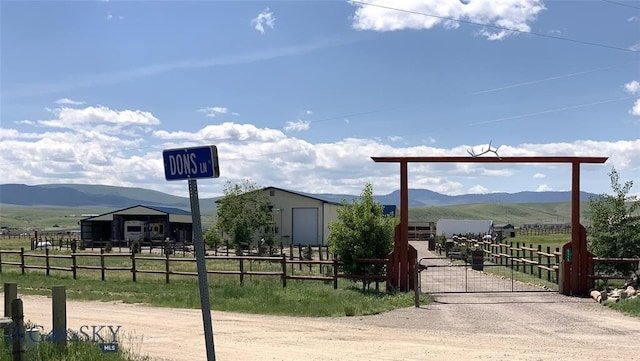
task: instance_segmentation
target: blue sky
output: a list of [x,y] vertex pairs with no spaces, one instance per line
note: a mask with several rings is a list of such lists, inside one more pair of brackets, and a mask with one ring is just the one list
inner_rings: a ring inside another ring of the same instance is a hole
[[[637,182],[631,193],[640,193],[640,5],[637,1],[447,0],[370,1],[355,2],[333,1],[0,1],[0,140],[0,183],[48,184],[53,183],[99,184],[141,187],[184,196],[188,194],[186,182],[169,182],[164,179],[162,149],[216,144],[218,149],[222,177],[198,182],[201,196],[221,195],[225,181],[248,179],[257,184],[307,192],[359,194],[368,181],[378,195],[399,189],[398,165],[373,163],[371,156],[467,155],[467,150],[498,149],[499,156],[609,156],[607,164],[582,166],[582,190],[597,193],[611,193],[609,173],[614,166],[622,179]],[[409,166],[409,186],[450,194],[532,191],[571,189],[570,166],[523,165],[413,164]]]

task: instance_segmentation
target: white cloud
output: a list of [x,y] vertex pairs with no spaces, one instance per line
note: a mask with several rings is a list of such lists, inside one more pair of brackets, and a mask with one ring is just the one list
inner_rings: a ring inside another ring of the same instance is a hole
[[272,29],[274,28],[276,18],[275,17],[272,12],[271,13],[268,7],[261,12],[255,18],[251,20],[251,25],[253,25],[256,30],[263,34],[265,33],[265,26],[266,26]]
[[298,121],[287,121],[284,129],[287,131],[304,131],[310,129],[310,124],[312,124],[308,121],[300,120],[296,120]]
[[[389,144],[387,140],[347,138],[329,142],[318,142],[302,139],[279,129],[230,122],[204,126],[194,130],[162,128],[160,121],[149,112],[142,110],[116,110],[105,107],[87,107],[80,109],[61,108],[52,110],[52,119],[45,121],[26,119],[14,128],[0,128],[0,183],[20,183],[33,184],[66,183],[103,184],[143,187],[185,196],[186,190],[168,183],[163,178],[162,150],[167,149],[215,143],[218,147],[223,181],[202,183],[201,196],[221,195],[224,181],[234,181],[246,178],[256,180],[262,185],[270,185],[306,192],[359,194],[366,182],[373,183],[375,194],[385,194],[399,188],[398,164],[373,163],[371,156],[467,155],[468,145],[439,148],[424,144],[420,145]],[[511,192],[530,190],[570,189],[571,165],[469,164],[415,164],[410,165],[409,182],[411,188],[425,188],[452,195],[470,192],[491,194],[497,190]],[[609,191],[608,171],[614,165],[623,179],[637,179],[640,174],[640,139],[623,141],[582,141],[540,144],[500,144],[500,156],[553,156],[557,155],[610,156],[606,165],[585,165],[582,169],[582,189],[589,191],[594,181],[604,185],[596,193]],[[539,179],[546,174],[545,185],[539,186],[535,179]],[[291,122],[301,127],[305,123]]]
[[63,98],[56,100],[55,103],[61,105],[81,105],[85,103],[86,102],[81,101],[77,101],[67,98]]
[[458,27],[457,19],[487,25],[487,27],[481,28],[477,33],[489,40],[501,40],[517,32],[506,30],[510,29],[520,32],[527,32],[531,31],[530,24],[536,20],[537,15],[546,8],[541,0],[506,0],[474,1],[464,4],[459,1],[441,1],[407,0],[400,2],[388,0],[368,0],[366,4],[354,4],[357,8],[353,17],[352,27],[359,30],[390,31],[409,29],[430,29],[436,26],[440,25],[448,29],[454,29]]
[[306,110],[305,113],[308,115],[310,115],[314,113],[310,110]]
[[117,18],[119,20],[123,20],[124,18],[124,16],[120,15],[119,16],[115,16],[109,11],[105,17],[104,16],[105,20],[112,20]]
[[398,142],[403,140],[404,139],[400,136],[389,136],[386,138],[392,142]]
[[[224,107],[205,107],[197,110],[197,112],[199,112],[203,113],[208,117],[214,117],[221,114],[227,114],[228,112],[228,108]],[[232,114],[237,115],[237,112]]]
[[208,125],[196,132],[189,132],[181,131],[171,132],[163,130],[154,131],[153,135],[161,139],[168,140],[191,141],[213,142],[220,141],[229,141],[233,142],[238,141],[249,142],[247,141],[266,142],[278,142],[286,137],[281,131],[267,128],[258,128],[251,124],[238,124],[230,122],[214,125]]
[[489,190],[481,185],[477,185],[468,189],[468,193],[471,194],[486,194],[490,191]]
[[541,184],[536,188],[536,192],[543,192],[552,191],[552,188],[545,184]]
[[536,179],[546,178],[546,175],[541,173],[537,173],[533,175],[533,178]]
[[629,111],[630,114],[636,116],[640,116],[640,98],[635,101],[633,106],[632,107]]
[[94,129],[98,126],[104,125],[114,127],[119,129],[124,126],[133,125],[144,126],[160,124],[160,121],[150,113],[138,110],[113,110],[103,106],[91,106],[84,108],[75,108],[63,107],[51,110],[57,118],[49,120],[38,120],[37,124],[48,127],[58,128],[81,129]]
[[636,44],[630,46],[629,49],[629,50],[636,51],[640,51],[640,43],[636,43]]
[[636,81],[638,80],[634,80],[624,85],[625,89],[628,93],[635,94],[633,95],[637,94],[640,89],[640,82]]
[[636,16],[631,16],[633,17],[629,17],[627,20],[627,21],[632,22],[636,21],[640,21],[640,17]]

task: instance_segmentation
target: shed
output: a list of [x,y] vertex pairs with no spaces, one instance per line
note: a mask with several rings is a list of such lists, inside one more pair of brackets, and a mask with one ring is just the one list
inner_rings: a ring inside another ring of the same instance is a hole
[[445,235],[446,237],[450,237],[454,235],[481,235],[492,234],[493,230],[493,220],[465,220],[439,219],[436,224],[436,231],[437,235]]
[[303,193],[271,186],[260,189],[269,197],[269,208],[273,218],[275,241],[277,243],[300,245],[328,245],[329,224],[338,218],[338,210],[343,204]]
[[514,225],[510,224],[503,224],[499,225],[494,225],[494,232],[498,234],[503,238],[512,238],[516,236],[515,227]]
[[144,244],[148,244],[154,241],[163,241],[169,237],[170,241],[192,243],[192,218],[190,212],[176,208],[153,206],[137,205],[130,207],[86,218],[80,221],[81,231],[81,238],[86,245],[101,245],[108,241],[118,244],[139,240]]

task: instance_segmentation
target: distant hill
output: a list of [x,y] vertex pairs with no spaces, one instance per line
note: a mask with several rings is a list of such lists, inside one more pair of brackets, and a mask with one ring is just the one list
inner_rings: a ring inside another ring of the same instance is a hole
[[[98,185],[54,184],[41,185],[3,184],[0,188],[0,203],[23,206],[85,207],[116,208],[124,208],[139,204],[154,206],[172,207],[189,210],[190,206],[189,198],[169,195],[161,192],[147,189]],[[409,207],[445,206],[471,204],[548,203],[571,202],[571,192],[530,192],[508,193],[473,194],[450,196],[424,189],[409,189]],[[380,203],[386,205],[399,205],[400,197],[400,191],[395,191],[386,195],[373,196]],[[360,196],[343,194],[308,194],[329,201],[340,202],[344,200],[350,201]],[[217,198],[200,198],[200,206],[203,213],[211,214],[215,212]],[[592,194],[581,191],[581,201],[587,201]]]
[[[478,194],[470,194],[451,196],[424,189],[409,189],[409,207],[444,206],[471,204],[511,203],[546,203],[571,202],[571,191],[559,192],[536,192],[500,193]],[[400,191],[396,190],[386,195],[378,195],[373,197],[379,202],[384,205],[399,205],[400,201]],[[353,198],[357,198],[360,196],[337,194],[315,194],[316,197],[333,201],[340,202],[344,199],[350,202]],[[595,194],[584,192],[580,192],[580,201],[588,201],[590,196],[595,196]]]

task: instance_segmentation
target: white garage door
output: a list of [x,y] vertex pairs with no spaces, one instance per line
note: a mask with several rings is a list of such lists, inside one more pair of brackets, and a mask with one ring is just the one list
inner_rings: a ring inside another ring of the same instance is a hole
[[301,244],[305,245],[309,244],[314,245],[318,244],[318,208],[293,208],[292,219],[293,226],[292,239],[293,244]]

